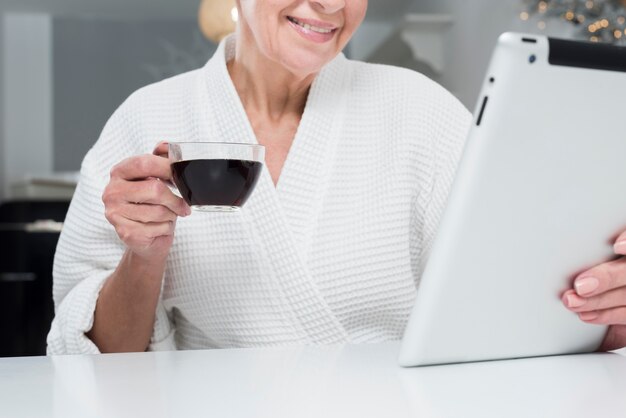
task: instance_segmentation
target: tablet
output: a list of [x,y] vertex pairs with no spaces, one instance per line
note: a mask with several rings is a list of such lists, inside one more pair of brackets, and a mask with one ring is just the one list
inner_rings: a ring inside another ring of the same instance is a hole
[[476,108],[474,119],[439,228],[420,282],[416,302],[403,337],[399,361],[402,366],[412,366],[587,352],[595,350],[602,341],[607,327],[586,324],[562,305],[560,298],[579,272],[614,257],[612,245],[618,234],[626,228],[626,125],[624,119],[626,104],[626,48],[548,38],[544,36],[506,33],[498,39]]

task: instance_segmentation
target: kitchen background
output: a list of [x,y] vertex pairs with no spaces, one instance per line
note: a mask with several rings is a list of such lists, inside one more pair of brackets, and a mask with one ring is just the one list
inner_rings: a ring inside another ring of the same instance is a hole
[[[43,353],[44,338],[52,311],[50,299],[50,266],[58,232],[76,181],[82,158],[95,141],[109,116],[128,95],[138,88],[166,77],[201,66],[215,50],[215,43],[205,37],[198,27],[198,0],[0,0],[0,204],[0,356]],[[620,43],[626,38],[624,27],[624,0],[561,0],[553,1],[507,0],[371,0],[366,20],[345,51],[349,58],[409,67],[427,74],[453,92],[468,108],[473,109],[491,51],[500,33],[511,30],[587,39]],[[205,0],[208,31],[229,24],[230,12],[223,17],[216,16],[210,4],[228,0]]]

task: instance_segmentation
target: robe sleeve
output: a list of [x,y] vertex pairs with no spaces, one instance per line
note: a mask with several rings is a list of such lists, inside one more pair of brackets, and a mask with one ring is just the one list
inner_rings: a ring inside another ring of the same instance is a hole
[[[53,294],[55,314],[47,340],[47,351],[48,355],[63,354],[82,354],[99,353],[98,347],[85,335],[93,326],[95,307],[99,293],[106,279],[112,274],[122,257],[125,247],[105,217],[101,196],[108,182],[111,167],[125,158],[142,152],[140,123],[135,101],[132,95],[113,115],[106,125],[99,139],[85,157],[81,166],[80,179],[65,220],[56,250],[53,269]],[[161,301],[159,301],[150,349],[173,349],[173,328]]]
[[453,96],[447,92],[443,92],[433,114],[433,136],[429,153],[432,159],[432,171],[430,181],[427,189],[417,195],[412,208],[411,219],[412,234],[411,251],[412,264],[415,277],[418,283],[427,261],[448,197],[472,121],[472,114]]

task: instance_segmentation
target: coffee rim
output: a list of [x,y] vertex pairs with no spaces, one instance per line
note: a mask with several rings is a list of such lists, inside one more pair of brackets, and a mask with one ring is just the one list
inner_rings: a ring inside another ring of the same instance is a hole
[[220,142],[214,141],[216,142],[202,141],[171,141],[166,143],[169,145],[170,144],[205,144],[228,145],[239,145],[237,146],[244,145],[242,146],[260,147],[265,148],[265,146],[261,144],[246,143],[230,142]]

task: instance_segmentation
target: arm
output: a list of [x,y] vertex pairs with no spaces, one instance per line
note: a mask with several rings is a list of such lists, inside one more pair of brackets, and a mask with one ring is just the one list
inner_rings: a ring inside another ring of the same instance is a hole
[[168,160],[162,157],[167,155],[167,144],[161,143],[155,151],[157,155],[145,155],[126,159],[112,169],[110,182],[105,189],[102,197],[105,207],[105,216],[126,246],[126,250],[116,269],[102,286],[96,307],[94,325],[87,335],[99,348],[101,352],[145,351],[150,343],[167,255],[172,244],[177,216],[188,216],[192,212],[181,198],[175,196],[161,180],[170,181],[171,173]]
[[124,254],[120,263],[115,271],[105,282],[99,294],[94,317],[94,324],[90,331],[86,334],[96,345],[101,353],[114,352],[121,352],[144,351],[148,348],[152,334],[158,300],[160,295],[161,281],[165,266],[165,260],[144,260],[128,249]]
[[[136,154],[142,140],[140,130],[128,123],[128,114],[122,106],[108,122],[100,138],[84,159],[81,169],[81,178],[68,212],[55,254],[53,294],[55,303],[55,315],[48,338],[48,354],[98,353],[101,349],[105,351],[135,349],[145,350],[149,341],[152,348],[171,347],[171,327],[164,308],[158,302],[165,261],[172,240],[173,222],[151,222],[150,216],[162,216],[171,210],[147,202],[162,192],[168,202],[178,202],[177,213],[184,214],[189,208],[153,177],[139,180],[140,175],[118,168],[112,172],[111,182],[108,175],[111,167],[126,155]],[[157,178],[160,174],[149,164],[144,164],[144,160],[154,160],[170,169],[166,159],[147,155],[127,160],[117,166],[128,166],[132,169],[147,170]],[[136,333],[134,313],[123,312],[130,306],[141,310],[144,320],[138,320],[140,345],[131,337],[131,346],[126,345],[128,333]],[[124,191],[132,187],[133,201],[144,201],[141,205],[123,203]],[[154,241],[161,245],[143,246],[139,231],[144,231]],[[102,200],[104,190],[114,191],[107,199],[108,209]],[[133,287],[140,279],[145,286],[138,292]],[[119,335],[111,346],[107,345],[112,334]],[[156,238],[169,232],[169,237]],[[131,277],[126,283],[121,279]],[[137,221],[135,217],[144,217]],[[155,304],[157,309],[155,322]]]

